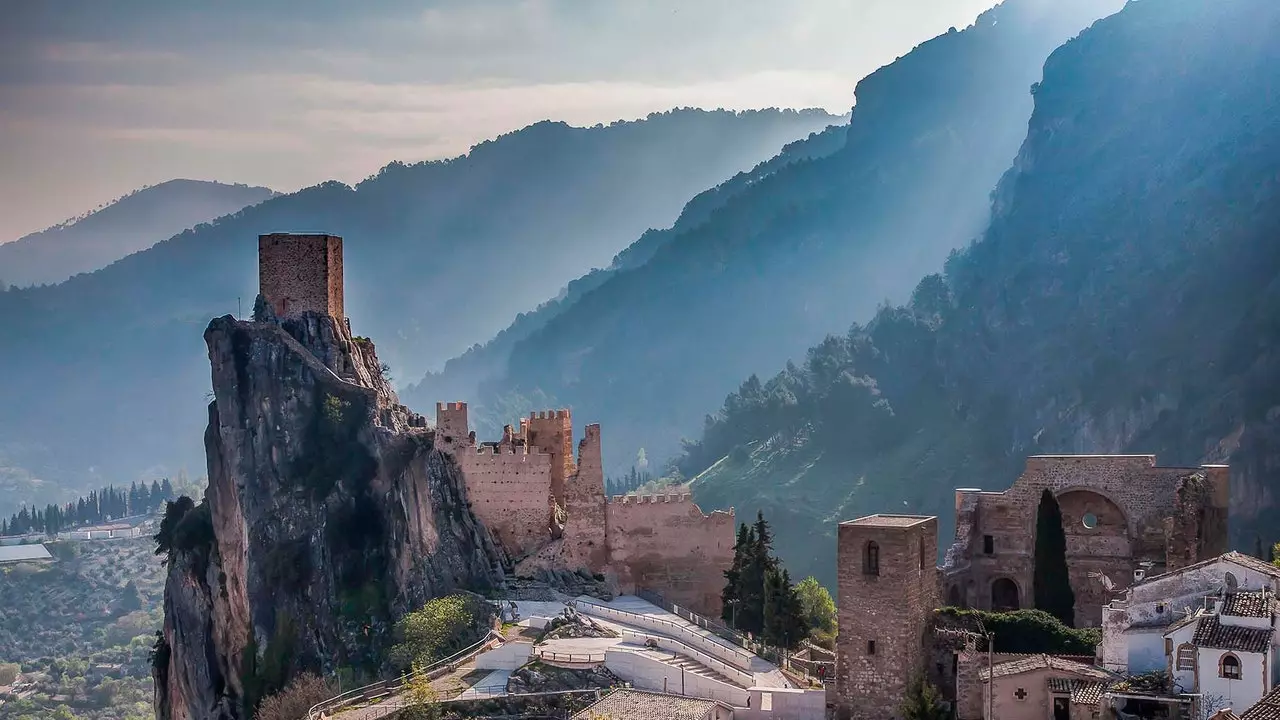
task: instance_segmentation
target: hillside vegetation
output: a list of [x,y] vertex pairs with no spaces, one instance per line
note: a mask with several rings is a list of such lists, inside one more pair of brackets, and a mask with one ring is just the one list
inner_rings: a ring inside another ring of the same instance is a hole
[[547,121],[478,145],[456,159],[410,165],[394,163],[354,188],[333,182],[275,198],[183,233],[92,274],[78,276],[58,286],[0,293],[0,336],[5,338],[5,369],[0,388],[0,461],[14,484],[33,491],[42,489],[23,475],[77,487],[127,482],[203,465],[201,438],[210,379],[202,333],[212,316],[250,311],[257,291],[257,235],[277,231],[325,231],[345,236],[346,309],[357,333],[378,339],[380,353],[401,380],[411,379],[496,332],[517,313],[551,297],[570,280],[606,263],[647,227],[668,225],[689,197],[776,153],[784,144],[826,127],[835,118],[821,111],[704,111],[687,109],[652,115],[648,119],[583,129]]
[[656,462],[678,453],[681,437],[697,435],[703,415],[749,374],[777,367],[821,336],[870,316],[877,302],[888,296],[904,297],[914,282],[983,229],[989,212],[989,192],[1016,154],[1033,104],[1028,91],[1049,52],[1119,2],[1052,3],[1041,0],[1012,0],[980,16],[973,26],[936,37],[861,81],[842,148],[811,152],[801,143],[794,160],[769,168],[702,200],[713,207],[667,234],[645,263],[601,278],[512,347],[502,371],[481,382],[477,416],[497,427],[528,407],[569,406],[586,422],[601,422],[609,473],[625,472],[641,448]]
[[61,282],[76,274],[94,271],[137,251],[143,250],[184,230],[266,200],[276,194],[268,188],[179,179],[140,189],[94,211],[52,227],[0,245],[0,291],[11,285],[20,287]]
[[1253,546],[1254,532],[1274,541],[1278,513],[1274,469],[1280,461],[1280,138],[1280,6],[1267,0],[1134,2],[1053,52],[1034,91],[1035,108],[1021,152],[993,194],[991,225],[978,242],[948,258],[943,272],[923,278],[906,304],[882,307],[871,322],[827,339],[765,381],[751,376],[727,399],[679,461],[703,507],[764,508],[774,521],[780,553],[799,574],[811,570],[829,584],[834,580],[834,522],[876,512],[938,513],[943,545],[951,538],[954,487],[1006,488],[1019,473],[1027,455],[1041,453],[1155,453],[1163,465],[1232,464],[1232,531],[1238,545]]
[[0,665],[17,664],[20,672],[14,684],[0,685],[0,720],[72,720],[148,720],[153,717],[150,651],[162,619],[163,568],[149,537],[135,539],[53,543],[48,546],[58,561],[46,565],[22,564],[0,568]]

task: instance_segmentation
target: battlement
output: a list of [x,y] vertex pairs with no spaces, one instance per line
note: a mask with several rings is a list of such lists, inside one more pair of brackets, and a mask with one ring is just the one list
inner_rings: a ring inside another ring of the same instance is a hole
[[687,493],[679,493],[681,494],[627,495],[615,495],[607,498],[607,502],[611,504],[633,504],[637,505],[641,504],[666,503],[683,503],[692,502],[691,494]]
[[343,241],[341,237],[325,234],[272,233],[259,236],[259,267],[260,293],[278,317],[289,317],[308,312],[322,313],[338,319],[345,319],[343,273]]

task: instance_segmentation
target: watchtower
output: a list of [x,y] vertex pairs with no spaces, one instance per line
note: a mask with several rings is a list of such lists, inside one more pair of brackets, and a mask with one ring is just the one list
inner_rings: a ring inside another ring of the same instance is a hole
[[911,680],[924,669],[924,636],[932,611],[939,606],[937,574],[937,520],[931,516],[901,515],[872,515],[838,525],[838,635],[836,645],[836,717],[872,720],[901,717],[901,707]]
[[292,317],[307,312],[323,313],[340,320],[345,318],[344,302],[342,237],[324,234],[273,233],[259,236],[259,258],[260,292],[278,317]]
[[565,502],[565,480],[576,472],[572,443],[573,435],[571,413],[568,409],[529,413],[528,421],[521,421],[528,445],[552,456],[551,481],[551,491],[556,504],[563,506]]
[[463,402],[456,402],[442,403],[436,402],[436,423],[437,443],[455,447],[465,446],[469,444],[470,435],[467,404]]

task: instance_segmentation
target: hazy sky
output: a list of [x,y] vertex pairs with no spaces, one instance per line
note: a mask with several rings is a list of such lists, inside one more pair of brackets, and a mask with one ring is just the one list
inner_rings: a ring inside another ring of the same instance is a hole
[[587,125],[685,105],[711,108],[824,107],[837,114],[849,110],[856,80],[950,26],[965,27],[994,0],[401,0],[359,2],[331,0],[0,0],[0,241],[10,240],[83,212],[141,186],[179,177],[249,183],[289,191],[328,179],[357,182],[390,161],[454,156],[479,141],[548,117]]

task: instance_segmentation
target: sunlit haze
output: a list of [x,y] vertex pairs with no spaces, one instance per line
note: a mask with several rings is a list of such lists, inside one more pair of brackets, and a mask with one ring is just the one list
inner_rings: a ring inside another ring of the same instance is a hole
[[678,106],[713,108],[816,107],[846,113],[858,79],[935,34],[970,23],[992,0],[655,0],[651,2],[569,2],[553,0],[491,0],[480,2],[284,2],[260,0],[194,4],[138,0],[108,3],[76,0],[5,4],[0,13],[0,193],[0,242],[66,219],[146,184],[182,177],[265,185],[285,192],[332,178],[354,183],[393,159],[411,161],[452,156],[483,140],[548,117],[582,125],[632,118]]

